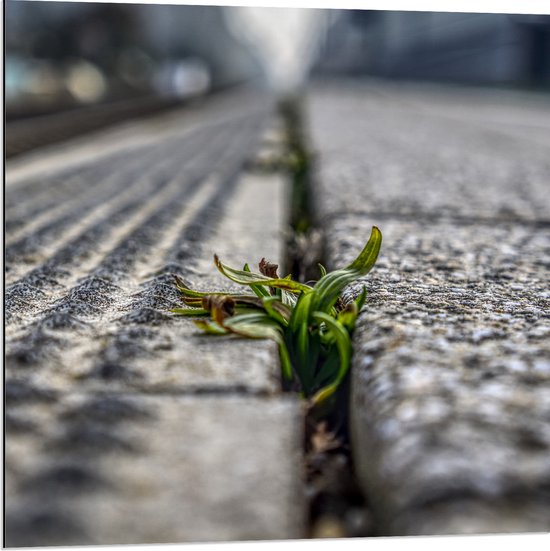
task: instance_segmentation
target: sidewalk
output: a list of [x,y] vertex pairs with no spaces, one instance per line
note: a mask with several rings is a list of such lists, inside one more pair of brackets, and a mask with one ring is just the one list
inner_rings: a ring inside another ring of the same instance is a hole
[[243,168],[259,148],[273,121],[273,105],[255,96],[234,94],[139,123],[131,123],[18,159],[8,165],[6,199],[6,426],[6,537],[8,546],[161,543],[300,538],[305,531],[301,483],[302,423],[298,398],[281,394],[277,348],[270,342],[205,338],[188,319],[172,317],[167,310],[180,305],[171,277],[176,272],[197,290],[218,289],[225,283],[212,262],[214,252],[230,265],[255,264],[265,255],[274,261],[282,258],[282,232],[286,225],[286,184],[280,176],[248,173]]
[[548,271],[550,264],[550,100],[529,94],[348,81],[316,86],[308,96],[309,134],[317,165],[315,178],[318,215],[327,238],[329,269],[349,263],[367,240],[372,225],[380,226],[384,240],[377,265],[365,280],[369,295],[356,332],[352,377],[351,416],[355,466],[382,535],[397,535],[543,531],[550,530],[550,338]]

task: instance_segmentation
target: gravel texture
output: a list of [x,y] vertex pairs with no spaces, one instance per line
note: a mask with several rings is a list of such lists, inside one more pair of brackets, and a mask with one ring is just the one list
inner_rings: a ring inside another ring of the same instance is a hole
[[[364,282],[369,294],[355,334],[351,386],[351,432],[356,471],[373,508],[379,533],[397,535],[545,531],[550,530],[550,293],[549,288],[550,244],[548,183],[550,179],[550,111],[539,97],[508,92],[502,105],[488,102],[489,92],[430,87],[394,86],[368,82],[331,84],[311,92],[309,106],[310,136],[317,155],[317,211],[327,238],[327,261],[331,268],[350,262],[366,241],[373,223],[381,228],[384,240],[379,261]],[[359,291],[360,283],[347,290],[350,297]],[[526,128],[534,128],[532,139],[525,139]]]
[[178,274],[192,287],[201,290],[229,288],[211,260],[215,252],[230,265],[255,264],[265,255],[275,261],[282,257],[285,185],[279,176],[247,173],[244,169],[261,147],[264,133],[272,131],[272,104],[252,94],[233,93],[153,119],[127,124],[71,144],[37,152],[8,163],[6,195],[6,377],[7,406],[6,471],[6,537],[9,546],[210,541],[299,537],[303,532],[302,504],[299,489],[301,440],[297,398],[282,397],[276,347],[271,342],[208,338],[187,319],[171,315],[167,310],[180,305],[172,275]]
[[40,423],[33,438],[20,439],[7,448],[8,480],[17,480],[17,501],[7,510],[7,534],[9,545],[92,545],[250,540],[300,537],[303,514],[297,469],[279,467],[291,461],[298,464],[300,451],[299,412],[293,399],[255,397],[225,393],[217,395],[149,396],[108,393],[99,395],[65,395],[40,413]]

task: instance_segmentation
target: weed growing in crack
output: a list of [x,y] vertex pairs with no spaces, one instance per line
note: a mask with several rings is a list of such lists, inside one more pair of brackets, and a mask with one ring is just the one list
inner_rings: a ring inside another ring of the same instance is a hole
[[230,268],[214,256],[216,266],[221,273],[236,283],[247,286],[255,294],[219,293],[198,292],[187,287],[180,278],[176,278],[176,284],[186,308],[172,309],[173,313],[185,316],[210,318],[194,320],[198,327],[211,335],[222,335],[233,334],[249,338],[266,338],[275,341],[278,346],[283,378],[290,385],[297,383],[303,397],[308,399],[314,407],[333,395],[349,369],[351,356],[351,335],[354,329],[357,316],[365,301],[366,291],[362,292],[354,301],[344,305],[341,299],[341,293],[346,286],[369,272],[375,263],[381,246],[382,236],[379,228],[373,227],[369,240],[359,255],[349,266],[329,273],[320,265],[321,278],[312,286],[292,280],[290,275],[281,279],[277,273],[278,266],[262,259],[259,265],[259,273],[252,272],[246,264],[242,270]]

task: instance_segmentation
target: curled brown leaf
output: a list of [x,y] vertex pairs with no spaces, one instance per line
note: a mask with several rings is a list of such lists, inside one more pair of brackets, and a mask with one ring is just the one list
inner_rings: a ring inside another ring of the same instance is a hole
[[231,316],[235,313],[235,301],[230,296],[224,295],[207,295],[202,298],[202,307],[206,310],[210,311],[213,319],[221,325],[224,319]]
[[278,264],[271,263],[264,258],[263,257],[259,263],[259,267],[260,273],[266,276],[271,278],[278,279],[279,277],[277,272],[278,268]]

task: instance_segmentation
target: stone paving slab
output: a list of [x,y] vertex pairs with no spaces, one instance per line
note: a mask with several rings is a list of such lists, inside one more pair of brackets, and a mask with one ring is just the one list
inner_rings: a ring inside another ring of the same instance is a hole
[[[318,155],[318,207],[327,239],[327,258],[330,268],[351,262],[366,240],[374,223],[382,229],[383,243],[379,262],[364,281],[369,294],[355,334],[351,384],[351,436],[357,474],[369,498],[380,534],[401,535],[544,531],[550,530],[550,338],[550,299],[548,271],[550,264],[550,233],[546,220],[550,200],[542,185],[550,180],[549,155],[542,156],[543,144],[531,149],[508,128],[505,141],[497,124],[477,120],[470,109],[457,122],[430,111],[429,88],[424,89],[423,110],[409,100],[407,88],[400,94],[394,86],[384,96],[379,83],[373,93],[369,86],[351,85],[312,93],[309,112],[311,138]],[[474,172],[484,171],[483,182],[470,173],[473,148],[481,161]],[[519,178],[527,165],[534,177],[527,182]],[[359,283],[348,290],[350,297],[359,291]],[[444,160],[443,149],[453,153]],[[347,211],[352,197],[355,205]]]
[[161,543],[296,538],[302,535],[303,511],[298,472],[287,465],[300,463],[300,414],[295,399],[249,397],[225,394],[206,396],[147,396],[104,393],[66,396],[41,413],[34,437],[23,440],[7,438],[7,481],[17,480],[18,505],[9,509],[6,534],[9,545],[37,545]]
[[[229,264],[257,263],[263,256],[280,260],[284,218],[285,182],[278,176],[247,173],[244,169],[262,145],[263,135],[271,133],[272,107],[264,98],[237,94],[147,121],[110,130],[68,146],[75,158],[62,146],[19,158],[8,166],[6,198],[6,257],[7,545],[212,541],[298,537],[303,529],[299,495],[299,426],[296,421],[297,399],[282,396],[276,347],[270,342],[206,337],[189,320],[172,316],[167,310],[180,305],[172,275],[179,274],[193,289],[233,289],[216,270],[211,258],[216,251]],[[74,421],[67,421],[64,408],[75,399],[84,404]],[[150,417],[138,413],[150,406],[156,413]],[[212,484],[208,488],[204,469],[208,469]],[[136,414],[134,425],[123,420]],[[53,507],[45,510],[45,496]]]
[[[486,115],[488,91],[478,93],[477,105],[471,93],[432,87],[422,91],[405,89],[400,93],[397,85],[385,87],[369,83],[359,84],[351,82],[343,91],[337,84],[320,87],[309,99],[311,132],[315,137],[313,148],[320,158],[322,176],[319,180],[321,199],[318,208],[320,216],[354,212],[382,215],[478,218],[532,220],[549,220],[547,207],[550,135],[550,99],[542,98],[527,104],[523,94],[515,101],[514,93],[504,94],[508,101],[498,108],[502,92],[495,92],[491,117]],[[528,133],[537,138],[526,138]]]

